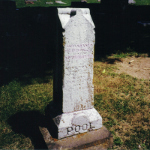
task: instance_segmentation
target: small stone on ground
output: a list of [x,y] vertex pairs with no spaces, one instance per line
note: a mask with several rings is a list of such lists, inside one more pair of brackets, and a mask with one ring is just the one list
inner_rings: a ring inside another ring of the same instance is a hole
[[55,3],[64,4],[68,4],[61,1],[55,1]]

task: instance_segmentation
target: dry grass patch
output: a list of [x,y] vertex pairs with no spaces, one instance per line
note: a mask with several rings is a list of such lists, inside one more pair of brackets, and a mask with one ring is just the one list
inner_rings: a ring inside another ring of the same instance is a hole
[[[102,62],[95,62],[94,69],[94,76],[95,98],[95,106],[96,108],[102,116],[103,120],[103,124],[113,133],[114,137],[114,149],[138,149],[139,147],[144,148],[150,148],[150,103],[149,99],[150,91],[150,87],[149,80],[141,80],[130,76],[124,73],[120,74],[113,73],[116,68],[115,64],[109,64]],[[102,73],[104,69],[105,69],[105,73]]]

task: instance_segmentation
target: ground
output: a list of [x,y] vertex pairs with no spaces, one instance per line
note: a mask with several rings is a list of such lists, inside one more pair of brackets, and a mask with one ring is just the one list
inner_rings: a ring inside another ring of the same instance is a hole
[[121,61],[116,61],[116,64],[118,68],[119,69],[114,72],[121,74],[119,73],[125,73],[130,75],[139,79],[150,79],[150,57],[133,57],[135,56],[132,57],[122,58]]

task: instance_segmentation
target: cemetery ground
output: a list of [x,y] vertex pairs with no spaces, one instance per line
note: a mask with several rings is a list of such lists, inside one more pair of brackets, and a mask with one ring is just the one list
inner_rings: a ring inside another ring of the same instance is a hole
[[[34,3],[29,3],[25,4],[25,0],[16,0],[16,4],[17,8],[26,7],[42,7],[57,6],[70,6],[71,4],[71,2],[81,2],[81,0],[61,0],[58,2],[55,1],[57,0],[41,0],[43,1],[39,0],[32,2]],[[86,2],[91,3],[101,3],[96,0],[89,0]],[[52,2],[50,4],[46,4],[46,2]]]
[[[17,8],[30,7],[43,7],[58,6],[64,6],[62,7],[66,6],[70,6],[71,4],[71,2],[81,2],[81,0],[61,0],[58,2],[55,1],[57,0],[41,0],[43,1],[39,0],[34,0],[31,2],[26,3],[24,2],[29,0],[15,0],[16,6]],[[150,1],[148,0],[133,0],[136,2],[135,5],[150,5]],[[89,3],[101,3],[100,1],[96,0],[86,0],[88,4]],[[46,4],[47,3],[49,4]]]
[[[136,149],[140,148],[146,149],[150,149],[150,79],[140,79],[127,74],[129,72],[121,73],[116,73],[119,69],[118,62],[119,65],[124,63],[135,66],[139,59],[146,59],[146,64],[150,64],[150,59],[147,55],[134,53],[130,54],[114,54],[105,58],[100,61],[96,60],[94,64],[94,73],[95,103],[95,107],[101,115],[103,119],[103,124],[112,132],[114,139],[114,149]],[[53,85],[52,70],[48,69],[44,78],[30,78],[30,82],[26,83],[26,80],[21,80],[15,79],[8,83],[0,87],[0,113],[1,111],[0,120],[0,149],[36,149],[45,148],[44,142],[38,128],[40,126],[45,126],[44,116],[45,108],[53,99]],[[29,74],[25,74],[24,78],[28,79]],[[150,73],[150,70],[146,69],[147,73]],[[134,62],[129,63],[132,59]],[[144,61],[141,65],[145,65]],[[133,54],[133,57],[129,56]]]
[[[144,66],[150,64],[149,59],[150,54],[147,55],[142,53],[149,52],[150,29],[149,26],[143,27],[136,23],[141,20],[148,21],[147,17],[149,13],[149,7],[143,6],[137,7],[129,6],[126,13],[119,15],[106,13],[102,13],[92,16],[96,27],[96,43],[95,47],[96,51],[94,67],[95,106],[95,107],[103,118],[103,124],[112,132],[114,139],[114,149],[136,149],[141,148],[150,150],[150,79],[146,77],[149,75],[149,66]],[[55,49],[55,40],[53,37],[54,25],[49,21],[55,19],[51,16],[55,16],[51,10],[43,8],[24,8],[13,12],[3,12],[0,16],[3,21],[0,22],[3,30],[0,34],[1,45],[0,46],[0,51],[2,55],[0,55],[0,149],[41,149],[46,148],[43,138],[39,130],[38,126],[45,126],[46,123],[44,119],[45,109],[47,105],[53,100],[53,84],[52,69],[53,49]],[[142,73],[145,79],[141,79],[140,74]],[[133,50],[127,51],[127,46]],[[128,72],[122,73],[122,70]],[[101,55],[100,59],[97,54]],[[120,53],[116,51],[120,49]],[[136,54],[132,52],[136,50]],[[138,76],[130,76],[134,74]]]

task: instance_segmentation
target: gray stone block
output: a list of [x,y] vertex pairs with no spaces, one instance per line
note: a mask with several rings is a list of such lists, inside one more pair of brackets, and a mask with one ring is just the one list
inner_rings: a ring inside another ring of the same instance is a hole
[[103,126],[103,127],[97,130],[86,132],[88,133],[84,133],[72,136],[73,137],[69,137],[59,140],[53,138],[47,129],[48,128],[43,127],[39,127],[44,139],[47,146],[49,150],[54,149],[82,149],[95,150],[99,149],[100,150],[105,150],[113,147],[113,137],[111,133]]

